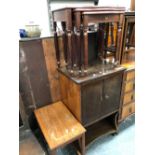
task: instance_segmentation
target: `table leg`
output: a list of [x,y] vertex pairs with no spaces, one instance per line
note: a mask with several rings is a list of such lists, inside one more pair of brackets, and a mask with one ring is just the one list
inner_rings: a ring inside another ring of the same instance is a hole
[[61,22],[63,32],[62,36],[63,42],[64,54],[64,58],[67,65],[67,42],[66,29],[66,23],[65,22]]
[[54,33],[54,41],[56,53],[57,64],[59,68],[60,66],[60,53],[59,49],[58,40],[56,28],[57,26],[56,22],[53,23]]
[[101,57],[101,59],[102,59],[104,48],[104,25],[106,24],[102,23],[99,23],[98,36],[98,47],[99,45],[98,50],[99,48],[98,53],[99,51],[98,56]]
[[81,70],[81,64],[82,66],[81,57],[81,49],[82,51],[81,44],[81,38],[82,40],[81,35],[81,13],[79,12],[75,12],[74,14],[75,18],[75,22],[76,34],[76,42],[77,40],[76,44],[76,48],[77,46],[76,51],[77,62],[79,70],[80,72]]
[[110,28],[111,26],[111,46],[114,46],[114,25],[111,21]]
[[120,16],[120,20],[117,24],[117,36],[116,41],[117,39],[116,46],[117,44],[116,51],[115,60],[120,62],[121,56],[121,51],[122,45],[121,47],[122,43],[122,40],[123,36],[122,31],[122,27],[124,18],[123,14],[121,15]]
[[106,31],[105,44],[104,57],[104,59],[106,59],[107,55],[108,41],[109,35],[109,23],[106,23],[105,30]]
[[88,28],[86,27],[84,27],[84,72],[87,72],[88,66]]
[[72,51],[71,46],[71,42],[72,44],[71,40],[72,34],[71,30],[67,30],[67,42],[68,52],[67,56],[68,60],[68,64],[67,65],[68,69],[71,69],[72,72],[72,56],[71,49]]

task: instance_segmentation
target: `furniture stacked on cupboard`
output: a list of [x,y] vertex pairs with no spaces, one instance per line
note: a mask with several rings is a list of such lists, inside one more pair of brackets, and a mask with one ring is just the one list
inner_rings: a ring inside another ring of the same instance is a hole
[[119,122],[123,121],[126,118],[132,114],[136,113],[135,112],[135,12],[131,11],[132,12],[126,12],[125,15],[123,38],[122,55],[121,62],[121,66],[125,67],[126,68],[126,72],[125,70],[124,74],[122,87],[121,100],[121,106],[120,111]]
[[[65,8],[53,11],[52,13],[53,21],[53,26],[56,55],[59,73],[61,94],[61,100],[69,109],[80,122],[87,129],[86,136],[86,145],[88,144],[100,135],[113,133],[117,133],[118,121],[118,116],[120,109],[120,105],[121,89],[122,85],[123,75],[125,68],[119,66],[121,55],[122,32],[125,8],[121,7],[81,7],[77,8]],[[60,21],[62,28],[62,37],[63,41],[64,55],[66,66],[61,67],[60,60],[60,48],[58,42],[58,27]],[[90,43],[91,37],[96,36],[95,45],[98,48],[94,48],[94,52],[97,56],[90,60],[89,62],[89,58],[91,50]]]
[[62,36],[64,45],[64,55],[68,70],[74,71],[74,68],[78,67],[80,74],[83,68],[85,73],[88,72],[89,62],[88,63],[89,56],[89,52],[88,45],[89,47],[88,36],[90,31],[96,31],[98,35],[98,39],[97,40],[98,44],[98,48],[96,52],[101,59],[102,60],[106,59],[109,53],[111,53],[115,59],[115,61],[120,61],[121,48],[122,36],[122,30],[125,8],[121,7],[80,7],[78,8],[65,8],[53,11],[52,13],[53,21],[53,25],[55,44],[58,67],[60,67],[60,55],[58,43],[57,38],[57,33],[58,27],[57,29],[58,22],[61,22],[63,32]]
[[81,155],[85,155],[85,134],[86,130],[85,129],[75,118],[67,108],[60,100],[59,102],[53,103],[51,104],[35,110],[35,115],[42,132],[47,142],[51,152],[50,153],[50,154],[55,155],[57,154],[57,149],[66,145],[73,142],[73,141],[78,140],[81,148]]

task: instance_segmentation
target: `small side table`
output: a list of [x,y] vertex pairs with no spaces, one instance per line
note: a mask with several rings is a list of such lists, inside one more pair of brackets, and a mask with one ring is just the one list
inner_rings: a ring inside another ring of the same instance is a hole
[[86,130],[85,129],[75,118],[63,103],[59,101],[50,105],[43,107],[39,109],[35,110],[35,115],[42,132],[52,152],[52,155],[55,155],[57,149],[72,142],[76,140],[79,140],[81,149],[81,155],[85,155],[85,134]]

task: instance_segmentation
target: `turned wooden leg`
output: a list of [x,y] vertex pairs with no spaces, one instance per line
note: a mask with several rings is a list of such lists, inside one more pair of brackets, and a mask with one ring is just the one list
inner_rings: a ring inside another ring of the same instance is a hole
[[100,52],[98,54],[100,58],[100,55],[102,59],[104,48],[104,25],[106,24],[102,23],[99,23],[98,36],[98,47],[99,45],[98,50],[99,48],[98,52]]
[[80,71],[81,69],[81,51],[80,38],[80,30],[77,29],[76,37],[77,43],[77,47],[76,45],[77,49],[76,49],[77,63]]
[[73,62],[71,64],[73,69],[76,65],[76,45],[75,47],[76,41],[75,43],[76,39],[76,36],[74,32],[75,31],[71,31],[74,33],[72,33],[71,42],[71,49],[72,53],[71,57],[72,55],[71,60],[72,58],[71,62]]
[[56,22],[53,23],[54,31],[54,41],[56,53],[57,64],[59,68],[60,66],[60,53],[59,49],[58,40],[56,28],[57,26]]
[[67,40],[68,46],[67,44],[68,50],[67,56],[68,60],[68,68],[72,69],[72,59],[71,46],[71,42],[72,44],[71,40],[71,36],[72,34],[70,30],[68,30],[67,33],[67,38],[68,42]]
[[61,22],[63,32],[62,37],[63,41],[64,55],[65,62],[67,63],[67,42],[66,29],[66,23],[65,22]]
[[88,65],[88,29],[86,26],[84,29],[84,70],[87,71]]
[[109,23],[106,23],[105,29],[106,33],[105,44],[104,57],[105,60],[107,56],[107,54],[108,43],[109,33]]

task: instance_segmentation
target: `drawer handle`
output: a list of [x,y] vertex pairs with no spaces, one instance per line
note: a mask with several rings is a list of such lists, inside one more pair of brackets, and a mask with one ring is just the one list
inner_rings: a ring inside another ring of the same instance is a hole
[[130,106],[129,111],[130,114],[132,112],[132,108]]

